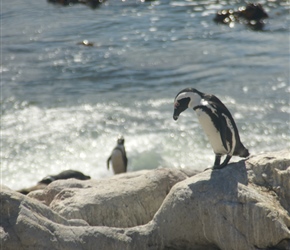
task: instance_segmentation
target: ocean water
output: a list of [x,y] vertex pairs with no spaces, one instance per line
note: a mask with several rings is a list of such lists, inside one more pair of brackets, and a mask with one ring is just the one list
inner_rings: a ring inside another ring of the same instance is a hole
[[[213,164],[214,155],[193,111],[188,110],[182,114],[176,123],[172,118],[174,97],[182,88],[193,87],[203,92],[215,94],[227,105],[236,121],[242,141],[252,154],[290,148],[289,134],[290,120],[289,94],[290,90],[289,79],[290,64],[289,1],[259,1],[270,16],[263,31],[254,31],[240,23],[231,27],[214,23],[212,19],[218,10],[245,6],[245,1],[182,1],[165,0],[149,2],[133,0],[109,0],[98,8],[92,9],[85,5],[63,6],[50,4],[44,0],[38,1],[2,0],[1,6],[1,183],[15,189],[33,185],[44,176],[68,169],[78,170],[96,179],[113,175],[112,169],[107,170],[106,161],[115,145],[118,135],[123,135],[129,163],[128,172],[159,167],[205,169]],[[84,40],[92,42],[95,46],[85,46],[78,44]],[[238,156],[231,161],[239,161]]]

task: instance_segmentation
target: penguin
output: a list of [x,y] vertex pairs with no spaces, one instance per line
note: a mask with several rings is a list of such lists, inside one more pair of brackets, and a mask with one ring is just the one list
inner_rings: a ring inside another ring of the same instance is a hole
[[127,170],[127,162],[128,162],[124,145],[125,140],[122,136],[118,138],[117,142],[117,146],[113,149],[112,153],[108,159],[107,160],[107,166],[108,170],[110,166],[110,161],[112,162],[112,166],[113,168],[114,174],[125,173]]
[[39,180],[38,184],[45,184],[47,185],[54,181],[63,179],[67,179],[74,178],[80,180],[87,180],[92,178],[89,176],[84,175],[83,173],[75,170],[65,170],[56,175],[49,175],[44,178],[40,181]]
[[[188,108],[193,109],[197,115],[200,124],[202,128],[207,136],[215,154],[215,159],[213,169],[221,169],[227,165],[233,155],[243,157],[249,157],[249,150],[244,146],[240,140],[238,129],[231,114],[225,105],[214,95],[203,93],[193,88],[186,88],[179,92],[174,99],[174,110],[173,119],[177,120],[180,114]],[[224,154],[226,157],[222,164],[220,164],[221,158]]]
[[83,173],[78,171],[72,170],[65,170],[56,175],[50,175],[45,177],[41,180],[34,186],[27,188],[22,189],[16,191],[26,195],[31,192],[37,190],[41,190],[54,181],[59,180],[61,180],[73,178],[80,180],[86,180],[91,179],[91,177],[83,174]]

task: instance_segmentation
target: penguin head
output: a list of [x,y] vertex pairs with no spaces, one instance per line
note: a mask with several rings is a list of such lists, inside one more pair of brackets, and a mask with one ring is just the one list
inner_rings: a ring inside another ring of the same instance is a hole
[[51,176],[46,176],[46,177],[42,179],[42,180],[37,183],[40,184],[47,184],[47,185],[53,182],[54,180],[55,182],[55,178],[54,178]]
[[197,90],[193,88],[186,88],[178,93],[175,98],[174,103],[174,110],[173,119],[176,120],[177,120],[180,114],[188,108],[192,108],[198,105],[202,99],[203,93],[202,93]]
[[117,142],[118,145],[123,145],[125,140],[124,141],[124,137],[123,136],[119,136]]

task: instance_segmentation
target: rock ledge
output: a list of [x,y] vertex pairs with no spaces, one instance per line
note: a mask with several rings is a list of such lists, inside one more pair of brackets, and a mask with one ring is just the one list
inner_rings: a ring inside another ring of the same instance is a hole
[[221,170],[209,170],[199,173],[190,173],[175,169],[165,169],[147,170],[119,175],[108,179],[79,181],[73,179],[56,181],[47,186],[44,190],[33,192],[25,196],[2,186],[1,191],[1,223],[0,227],[1,247],[6,250],[15,249],[47,250],[114,249],[221,249],[249,250],[260,249],[290,249],[290,150],[268,153],[250,157],[245,161],[233,163]]

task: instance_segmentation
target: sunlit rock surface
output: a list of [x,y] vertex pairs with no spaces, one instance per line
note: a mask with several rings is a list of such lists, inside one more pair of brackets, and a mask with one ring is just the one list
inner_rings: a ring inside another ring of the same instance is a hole
[[91,226],[99,226],[130,227],[145,224],[151,220],[173,185],[187,178],[186,174],[176,169],[165,169],[147,170],[118,175],[107,179],[98,180],[80,181],[72,179],[65,181],[57,181],[51,184],[42,191],[29,193],[29,196],[38,199],[62,216],[66,218],[83,219],[88,222]]
[[248,160],[230,164],[226,168],[214,171],[210,170],[194,175],[173,169],[161,169],[143,171],[116,176],[108,179],[80,181],[75,180],[55,181],[44,190],[32,192],[28,197],[4,187],[1,190],[1,242],[3,249],[62,249],[192,249],[275,249],[290,249],[289,187],[290,177],[290,152],[286,150],[253,156]]

